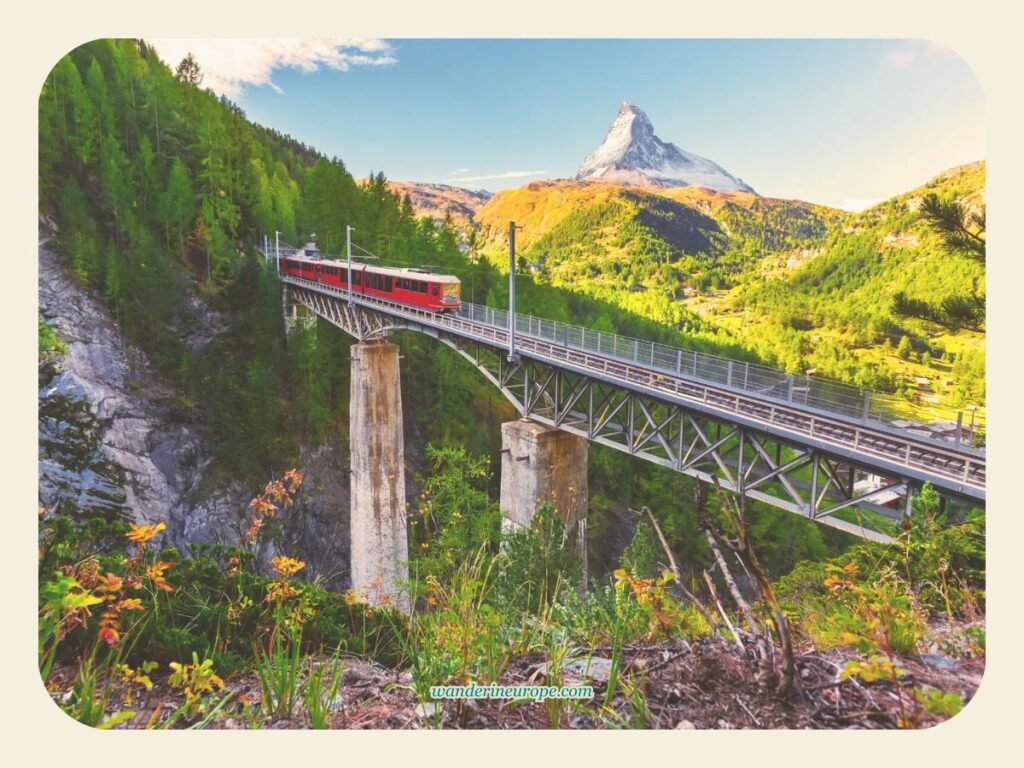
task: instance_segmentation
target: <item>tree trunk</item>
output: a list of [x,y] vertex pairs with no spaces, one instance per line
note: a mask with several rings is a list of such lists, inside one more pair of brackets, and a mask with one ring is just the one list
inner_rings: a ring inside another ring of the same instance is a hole
[[716,540],[710,529],[705,529],[706,537],[724,580],[734,600],[747,621],[752,633],[757,637],[761,634],[759,625],[756,621],[749,605],[742,595],[728,567]]
[[655,517],[649,507],[644,506],[640,513],[630,509],[635,515],[645,513],[651,522],[669,562],[669,566],[675,578],[675,587],[698,611],[710,627],[714,627],[715,623],[712,619],[710,614],[700,600],[685,587],[681,574],[674,556],[665,538]]

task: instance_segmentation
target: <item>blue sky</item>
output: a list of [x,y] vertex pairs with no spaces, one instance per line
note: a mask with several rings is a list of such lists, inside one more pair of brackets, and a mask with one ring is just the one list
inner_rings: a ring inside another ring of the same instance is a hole
[[647,111],[660,138],[715,161],[765,194],[852,208],[907,191],[948,167],[984,158],[984,99],[969,66],[952,51],[918,40],[397,40],[274,41],[156,40],[157,51],[173,66],[190,49],[208,74],[204,83],[234,99],[253,118],[342,159],[357,177],[376,170],[395,180],[429,181],[496,190],[543,178],[572,177],[583,158],[600,143],[621,101],[630,101]]

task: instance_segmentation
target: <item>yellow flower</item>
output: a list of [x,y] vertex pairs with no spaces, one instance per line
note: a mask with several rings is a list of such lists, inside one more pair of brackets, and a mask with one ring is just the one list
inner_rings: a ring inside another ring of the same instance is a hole
[[142,546],[149,542],[152,539],[161,531],[166,529],[166,524],[162,522],[152,525],[147,525],[139,526],[134,523],[129,524],[130,529],[126,536],[127,539]]
[[277,556],[272,559],[272,564],[274,569],[281,577],[286,578],[292,576],[305,567],[305,563],[296,559],[285,556]]
[[174,563],[166,561],[159,561],[148,566],[146,570],[146,577],[151,580],[156,587],[164,591],[171,592],[175,589],[169,585],[164,578],[164,574]]

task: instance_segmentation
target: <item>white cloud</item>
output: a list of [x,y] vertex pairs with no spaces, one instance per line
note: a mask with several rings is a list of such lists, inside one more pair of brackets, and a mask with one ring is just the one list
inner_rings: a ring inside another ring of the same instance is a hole
[[455,176],[467,173],[470,171],[466,168],[461,168],[451,171],[450,174],[451,176]]
[[500,179],[517,178],[533,176],[541,176],[547,174],[548,170],[540,170],[536,171],[508,171],[501,173],[484,175],[455,177],[446,179],[446,182],[452,183],[456,182],[477,181]]
[[842,200],[839,205],[841,209],[852,212],[860,212],[872,207],[888,198],[848,198]]
[[156,39],[149,41],[164,61],[173,69],[191,51],[203,73],[202,87],[209,87],[216,93],[233,99],[238,97],[246,86],[269,86],[279,93],[283,92],[271,79],[273,71],[280,68],[293,68],[308,73],[315,72],[321,67],[343,71],[359,66],[384,66],[397,63],[390,45],[383,40],[369,39],[323,38],[319,39]]
[[905,69],[911,66],[916,59],[917,54],[914,50],[906,49],[901,49],[887,53],[883,58],[883,63],[894,69]]

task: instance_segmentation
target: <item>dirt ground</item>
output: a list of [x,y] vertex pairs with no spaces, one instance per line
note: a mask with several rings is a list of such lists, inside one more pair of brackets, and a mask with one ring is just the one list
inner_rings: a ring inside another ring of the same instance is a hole
[[[968,656],[955,660],[934,653],[900,658],[897,664],[903,670],[898,686],[889,681],[867,683],[854,679],[839,679],[847,660],[854,658],[850,651],[804,649],[795,655],[800,691],[791,701],[780,698],[773,680],[760,680],[753,650],[742,651],[733,644],[715,638],[690,644],[682,641],[645,646],[626,646],[617,683],[606,707],[611,648],[598,648],[571,664],[564,663],[560,678],[550,677],[542,656],[524,656],[510,661],[499,682],[505,685],[592,685],[593,700],[543,702],[482,699],[421,704],[413,690],[411,674],[352,657],[344,657],[344,674],[339,693],[330,706],[329,725],[339,729],[582,729],[635,727],[673,729],[896,729],[901,717],[915,727],[927,728],[948,717],[929,714],[916,700],[912,689],[931,689],[959,694],[966,704],[974,696],[983,675],[985,659]],[[261,693],[257,676],[244,672],[225,681],[229,699],[204,727],[224,729],[309,729],[309,721],[300,703],[291,719],[259,717]],[[137,715],[118,728],[140,728],[165,722],[184,702],[180,692],[167,685],[165,676],[154,673],[153,690],[135,696],[130,707]],[[74,669],[57,667],[49,683],[52,697],[66,700]],[[178,718],[170,727],[188,728],[201,721]]]

